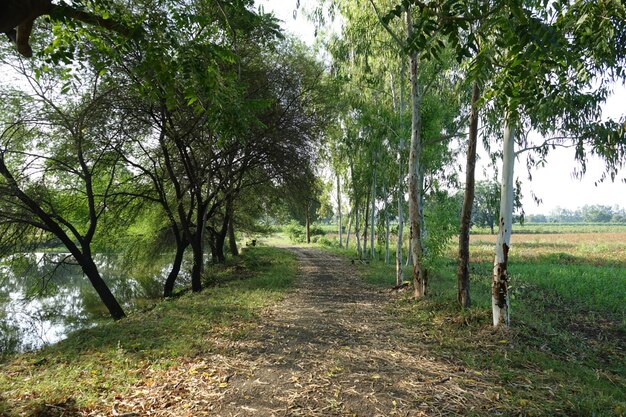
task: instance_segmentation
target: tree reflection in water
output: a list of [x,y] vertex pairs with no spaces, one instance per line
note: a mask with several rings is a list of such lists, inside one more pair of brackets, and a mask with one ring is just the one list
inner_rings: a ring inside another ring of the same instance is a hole
[[[0,357],[11,353],[31,350],[63,340],[69,332],[96,325],[100,320],[110,320],[106,309],[89,283],[83,276],[80,267],[72,263],[72,259],[63,253],[31,253],[14,255],[0,260]],[[140,303],[158,298],[170,266],[165,263],[156,274],[137,267],[131,271],[118,265],[111,256],[96,255],[96,261],[107,283],[119,301],[130,308]],[[180,284],[184,285],[188,278],[183,276]]]

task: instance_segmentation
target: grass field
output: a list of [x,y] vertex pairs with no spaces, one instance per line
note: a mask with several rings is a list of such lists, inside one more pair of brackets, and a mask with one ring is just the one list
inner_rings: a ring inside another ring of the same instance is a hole
[[[495,237],[480,235],[471,236],[472,307],[461,313],[456,303],[455,261],[456,249],[452,243],[443,263],[430,277],[430,295],[415,305],[403,297],[392,306],[393,312],[405,326],[420,326],[425,338],[435,340],[434,348],[440,354],[469,366],[482,368],[486,376],[501,383],[503,400],[518,415],[553,416],[625,416],[626,407],[626,233],[594,233],[578,230],[579,233],[513,235],[509,262],[512,324],[510,330],[494,332],[491,328],[490,285]],[[368,280],[374,284],[389,287],[395,284],[395,270],[380,261],[361,267]]]

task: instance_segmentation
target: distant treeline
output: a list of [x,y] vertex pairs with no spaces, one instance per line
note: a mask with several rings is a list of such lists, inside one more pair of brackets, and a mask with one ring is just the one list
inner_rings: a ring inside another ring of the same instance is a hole
[[542,214],[530,214],[525,216],[525,221],[533,223],[599,223],[626,223],[626,208],[622,208],[617,205],[613,206],[597,205],[585,205],[574,210],[558,207],[552,210],[548,215]]

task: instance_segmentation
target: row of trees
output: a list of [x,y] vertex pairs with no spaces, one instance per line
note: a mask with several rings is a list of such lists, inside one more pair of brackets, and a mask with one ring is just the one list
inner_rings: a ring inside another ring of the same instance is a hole
[[[388,220],[394,200],[399,224],[396,258],[398,284],[402,281],[402,233],[408,195],[409,255],[413,265],[412,277],[416,299],[428,291],[428,271],[443,246],[455,233],[459,235],[458,273],[458,301],[462,307],[470,306],[469,267],[469,236],[476,191],[475,175],[476,153],[479,131],[501,174],[496,221],[498,236],[495,253],[492,289],[493,324],[509,324],[508,261],[513,214],[516,204],[514,161],[523,157],[528,165],[539,163],[554,146],[576,146],[576,158],[583,168],[588,153],[600,155],[606,163],[606,176],[614,181],[625,158],[626,140],[623,122],[601,120],[600,106],[610,93],[611,83],[624,77],[626,26],[626,6],[614,0],[588,1],[453,0],[440,2],[377,0],[328,0],[314,15],[320,18],[342,14],[342,33],[327,40],[332,57],[332,73],[343,82],[344,106],[328,136],[328,159],[336,178],[337,194],[349,197],[348,231],[345,242],[348,246],[352,222],[359,256],[373,256],[375,210],[385,210],[378,218]],[[447,215],[453,196],[447,191],[460,183],[464,185],[462,216]],[[460,179],[454,166],[459,153],[466,155],[465,180]],[[530,142],[528,133],[534,129],[546,140],[541,143]],[[492,206],[494,201],[478,201],[479,205]]]
[[57,25],[38,39],[42,52],[31,61],[20,60],[7,46],[0,51],[5,70],[13,79],[2,87],[0,115],[0,221],[3,253],[31,250],[52,240],[65,246],[116,320],[124,316],[124,311],[101,275],[93,256],[105,244],[120,251],[137,246],[143,254],[166,250],[174,252],[171,269],[164,285],[164,296],[171,296],[186,252],[192,252],[192,291],[200,291],[208,250],[214,262],[223,262],[227,236],[231,253],[238,254],[234,230],[254,227],[254,221],[291,189],[307,190],[313,187],[315,150],[328,119],[328,84],[323,68],[301,44],[283,37],[273,16],[254,12],[252,1],[199,0],[192,2],[150,0],[128,3],[103,0],[80,5],[96,14],[105,11],[129,27],[137,27],[136,36],[130,38],[73,24]]
[[558,207],[554,209],[548,214],[533,214],[528,216],[528,220],[532,222],[541,223],[551,222],[564,223],[591,222],[601,222],[626,223],[626,209],[618,206],[613,207],[604,205],[585,205],[574,210]]

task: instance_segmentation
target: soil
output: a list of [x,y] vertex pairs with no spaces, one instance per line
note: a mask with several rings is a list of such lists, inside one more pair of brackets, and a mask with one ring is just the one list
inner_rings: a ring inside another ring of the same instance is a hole
[[[397,324],[397,319],[389,315],[386,305],[395,299],[390,293],[368,285],[358,277],[355,267],[346,260],[315,249],[293,248],[299,257],[301,272],[295,291],[267,314],[265,323],[254,335],[257,347],[244,353],[251,366],[247,372],[235,374],[228,380],[229,388],[214,411],[220,416],[411,416],[456,414],[463,411],[466,392],[457,386],[457,375],[466,371],[447,361],[430,357],[424,345],[419,345],[420,335],[418,329],[411,331]],[[475,395],[484,396],[484,387],[477,387]]]
[[128,417],[151,416],[218,416],[223,417],[268,416],[432,416],[477,414],[497,415],[497,396],[479,372],[464,369],[458,361],[430,351],[436,341],[420,332],[420,328],[398,324],[398,318],[391,316],[389,303],[400,302],[397,293],[368,285],[358,275],[358,268],[347,260],[316,249],[306,248],[291,248],[299,258],[300,272],[294,289],[281,302],[264,312],[263,317],[250,329],[243,329],[240,339],[211,340],[216,348],[215,353],[178,364],[165,372],[149,370],[143,383],[117,397],[112,412],[88,414],[92,416],[116,415]]

